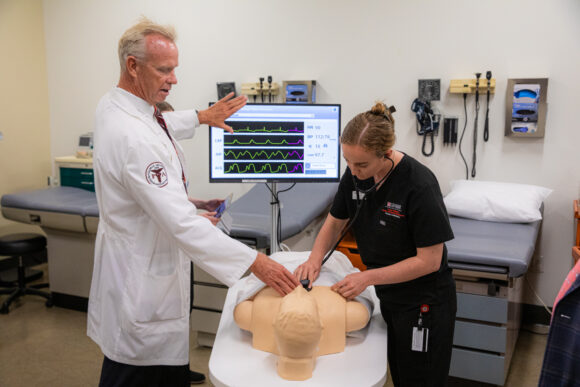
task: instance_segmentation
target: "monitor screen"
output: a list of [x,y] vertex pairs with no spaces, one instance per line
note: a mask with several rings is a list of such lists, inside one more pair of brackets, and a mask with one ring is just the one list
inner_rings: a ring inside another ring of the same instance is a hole
[[340,148],[341,106],[337,104],[328,105],[316,104],[247,104],[225,122],[235,130],[233,135],[220,128],[210,127],[209,143],[210,147],[210,182],[337,182],[340,177]]

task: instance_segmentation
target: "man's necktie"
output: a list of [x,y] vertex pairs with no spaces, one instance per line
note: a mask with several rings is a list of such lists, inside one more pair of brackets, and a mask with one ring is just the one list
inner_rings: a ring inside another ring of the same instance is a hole
[[181,165],[181,160],[179,159],[179,155],[177,149],[173,140],[168,131],[166,123],[161,113],[156,106],[154,109],[154,116],[159,124],[162,128],[170,140],[176,152],[179,161],[180,161],[182,176],[182,180],[186,191],[187,193],[187,185],[185,175],[183,169],[183,165]]

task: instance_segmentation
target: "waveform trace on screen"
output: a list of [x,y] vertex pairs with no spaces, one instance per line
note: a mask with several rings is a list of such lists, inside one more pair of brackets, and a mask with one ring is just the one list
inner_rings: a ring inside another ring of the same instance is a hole
[[244,121],[226,121],[226,123],[232,127],[235,133],[287,133],[291,134],[296,133],[304,133],[304,122],[284,122],[266,121],[262,122]]
[[304,168],[303,163],[292,162],[274,163],[254,163],[250,162],[246,163],[240,162],[230,163],[226,162],[224,165],[224,172],[227,174],[237,174],[241,173],[256,174],[278,174],[282,173],[285,174],[304,173]]
[[296,160],[303,160],[304,156],[304,149],[265,149],[261,150],[249,149],[229,148],[224,150],[224,160]]
[[277,146],[300,147],[304,147],[304,135],[248,135],[242,136],[227,134],[229,135],[224,135],[224,147],[252,147]]

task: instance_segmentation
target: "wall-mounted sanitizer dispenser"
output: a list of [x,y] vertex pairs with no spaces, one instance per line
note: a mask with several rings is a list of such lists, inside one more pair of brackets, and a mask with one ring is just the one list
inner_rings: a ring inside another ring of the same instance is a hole
[[506,99],[506,117],[505,136],[522,137],[544,137],[547,108],[547,94],[548,78],[528,78],[524,79],[508,79]]

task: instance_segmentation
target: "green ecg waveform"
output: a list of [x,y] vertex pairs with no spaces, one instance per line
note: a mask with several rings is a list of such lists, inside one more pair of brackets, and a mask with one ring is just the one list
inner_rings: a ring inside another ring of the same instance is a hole
[[294,173],[303,171],[302,164],[297,164],[289,171],[287,164],[274,164],[274,167],[271,163],[257,164],[252,163],[243,165],[241,167],[236,163],[232,163],[225,171],[225,173]]
[[253,129],[248,126],[249,127],[241,128],[235,128],[234,130],[237,134],[238,132],[243,133],[245,132],[250,133],[276,133],[274,132],[286,133],[294,130],[283,129],[282,127],[276,128],[266,128],[265,126],[262,128],[255,128]]
[[290,152],[286,151],[251,151],[245,150],[240,152],[240,151],[227,150],[223,153],[226,157],[231,156],[237,159],[243,159],[248,158],[255,159],[264,156],[268,159],[277,158],[287,159],[293,155],[297,156],[301,159],[301,154],[295,151]]
[[224,145],[296,145],[300,144],[304,145],[302,140],[298,140],[298,142],[289,142],[285,139],[280,142],[274,142],[269,139],[264,142],[257,142],[253,139],[252,139],[248,142],[243,142],[237,139],[232,140],[234,141],[228,142],[224,142]]

